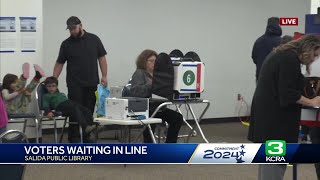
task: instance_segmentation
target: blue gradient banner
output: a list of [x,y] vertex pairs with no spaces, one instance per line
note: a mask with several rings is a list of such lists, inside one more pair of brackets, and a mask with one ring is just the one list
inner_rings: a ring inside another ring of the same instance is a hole
[[0,164],[37,164],[41,163],[48,164],[56,164],[73,163],[86,164],[90,163],[95,164],[186,164],[267,164],[271,163],[276,164],[301,163],[320,163],[320,145],[304,144],[287,144],[283,141],[279,140],[271,140],[264,144],[258,143],[250,143],[238,144],[233,143],[201,144],[0,144]]
[[[280,164],[285,163],[283,164],[294,163],[303,163],[301,162],[297,162],[293,161],[293,158],[296,156],[304,156],[304,154],[298,154],[296,153],[297,149],[299,149],[301,145],[299,144],[286,144],[286,151],[285,155],[279,156],[275,155],[271,156],[267,155],[266,150],[267,152],[266,145],[267,144],[262,144],[256,155],[253,160],[252,163],[273,163]],[[314,146],[309,144],[308,144],[307,146]],[[320,158],[318,160],[320,163]],[[319,148],[318,150],[320,150]]]
[[117,163],[121,164],[130,163],[187,163],[197,147],[197,144],[0,144],[0,163]]

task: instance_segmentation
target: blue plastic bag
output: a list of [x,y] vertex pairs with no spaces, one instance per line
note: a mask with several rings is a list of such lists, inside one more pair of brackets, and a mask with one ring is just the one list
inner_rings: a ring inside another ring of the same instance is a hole
[[107,97],[109,97],[110,91],[108,87],[104,87],[103,85],[99,84],[98,87],[98,91],[97,89],[98,94],[98,98],[97,115],[100,116],[106,116],[105,109],[105,102]]

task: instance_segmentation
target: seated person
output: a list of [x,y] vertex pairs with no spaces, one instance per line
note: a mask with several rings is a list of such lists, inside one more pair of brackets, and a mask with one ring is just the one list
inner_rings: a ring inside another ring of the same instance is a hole
[[30,83],[26,86],[27,80],[29,78],[30,64],[28,63],[24,63],[22,67],[22,71],[23,71],[22,75],[19,77],[13,74],[6,74],[3,79],[3,84],[2,97],[6,107],[7,112],[10,113],[26,113],[28,105],[31,103],[31,94],[39,83],[40,79],[45,76],[44,72],[40,66],[35,64],[34,66],[35,72],[35,76]]
[[[150,98],[152,94],[151,91],[152,85],[152,81],[154,66],[157,57],[157,53],[152,50],[144,50],[138,57],[136,63],[137,68],[132,77],[131,84],[131,96],[135,97]],[[169,124],[169,126],[167,134],[166,143],[176,143],[178,136],[183,120],[182,114],[167,108],[163,108],[160,113],[159,111],[155,116],[155,118],[160,118]],[[152,143],[152,139],[147,128],[144,132],[144,143]],[[156,106],[150,103],[149,115],[153,115],[152,114],[156,108]]]
[[[71,117],[71,119],[76,119],[80,125],[85,131],[84,136],[84,141],[90,142],[90,140],[86,139],[95,127],[93,122],[93,118],[89,109],[79,104],[68,99],[64,93],[60,93],[57,86],[58,86],[58,80],[54,77],[48,77],[44,82],[46,88],[48,92],[48,93],[44,94],[43,97],[43,108],[48,117],[51,119],[54,117],[54,113],[51,111],[54,110],[62,112],[62,115],[65,116]],[[74,142],[69,138],[69,141]],[[69,137],[71,137],[70,133]]]

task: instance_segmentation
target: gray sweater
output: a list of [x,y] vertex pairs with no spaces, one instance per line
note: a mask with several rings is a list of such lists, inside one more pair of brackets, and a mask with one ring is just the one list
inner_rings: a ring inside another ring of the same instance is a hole
[[[137,69],[133,75],[131,81],[131,86],[130,93],[131,91],[131,96],[134,97],[151,98],[152,94],[152,77],[150,74],[143,70],[139,69]],[[153,113],[158,106],[163,102],[160,101],[153,101],[155,102],[149,101],[149,112],[152,113]],[[157,112],[160,112],[164,109],[162,109]]]
[[152,77],[150,74],[143,70],[139,69],[137,69],[134,73],[132,77],[131,84],[131,90],[130,88],[131,94],[134,97],[150,98],[151,96],[152,81]]

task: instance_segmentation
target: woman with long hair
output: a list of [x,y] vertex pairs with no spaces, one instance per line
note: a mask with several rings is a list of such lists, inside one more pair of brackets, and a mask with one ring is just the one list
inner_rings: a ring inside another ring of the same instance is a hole
[[[305,65],[307,73],[310,73],[310,65],[320,56],[320,38],[314,35],[307,35],[299,39],[291,41],[276,48],[267,57],[262,67],[252,103],[251,114],[251,118],[248,136],[249,140],[256,143],[264,143],[268,140],[284,140],[288,143],[296,143],[298,140],[300,121],[301,111],[302,105],[307,106],[320,106],[320,98],[319,96],[312,99],[307,98],[302,95],[302,91],[304,84],[304,77],[301,72],[301,65]],[[286,165],[259,165],[259,180],[282,180],[286,169]]]

